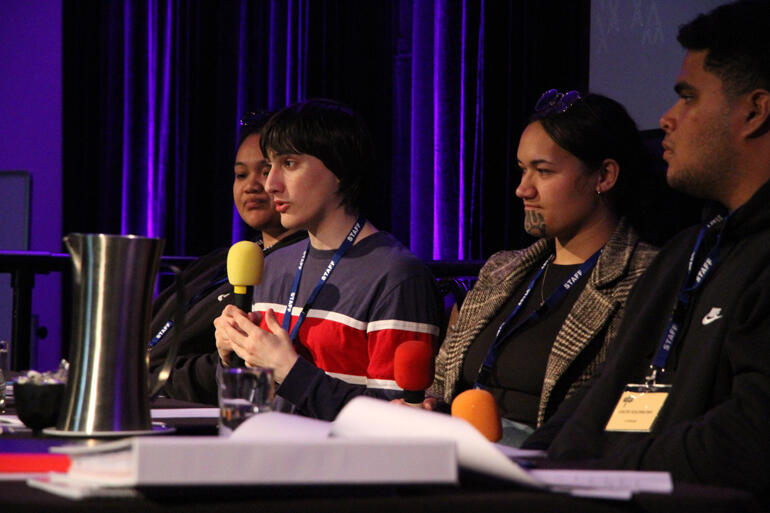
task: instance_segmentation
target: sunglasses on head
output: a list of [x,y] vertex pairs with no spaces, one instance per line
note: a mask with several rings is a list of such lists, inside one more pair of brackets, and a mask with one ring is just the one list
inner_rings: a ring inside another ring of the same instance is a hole
[[555,89],[550,89],[544,93],[535,104],[535,111],[537,114],[546,115],[553,113],[563,113],[579,100],[582,98],[578,91],[572,90],[565,93],[562,93]]
[[262,110],[258,112],[252,111],[247,113],[241,118],[239,123],[241,128],[253,126],[255,125],[260,126],[266,121],[270,114]]

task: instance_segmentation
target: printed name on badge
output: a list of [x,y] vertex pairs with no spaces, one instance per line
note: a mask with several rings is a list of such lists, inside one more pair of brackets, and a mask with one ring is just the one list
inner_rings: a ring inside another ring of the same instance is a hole
[[637,384],[629,384],[625,388],[610,418],[605,427],[605,431],[612,432],[649,432],[658,416],[669,394],[670,385],[654,385],[650,386]]

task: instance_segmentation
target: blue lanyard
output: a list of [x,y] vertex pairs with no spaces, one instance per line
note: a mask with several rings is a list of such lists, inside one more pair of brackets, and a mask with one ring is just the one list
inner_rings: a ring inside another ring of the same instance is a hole
[[[650,366],[650,373],[646,379],[647,385],[654,385],[657,375],[664,371],[670,353],[679,335],[682,323],[686,317],[691,299],[695,291],[704,283],[718,261],[721,238],[725,219],[721,215],[717,215],[701,228],[689,259],[687,277],[680,291],[668,325],[662,338],[657,352]],[[693,268],[696,256],[708,232],[716,228],[719,229],[715,243],[698,269],[697,273],[693,274]]]
[[555,256],[549,255],[527,287],[523,295],[511,313],[499,327],[494,340],[486,355],[473,388],[484,388],[484,384],[487,380],[494,364],[506,340],[512,335],[527,324],[540,319],[545,313],[559,304],[566,296],[570,290],[582,277],[590,272],[595,265],[602,251],[602,247],[588,259],[544,301],[542,305],[536,309],[528,316],[509,329],[507,327],[519,312],[534,288],[536,283]]
[[[189,312],[191,308],[205,296],[220,286],[228,281],[226,276],[221,278],[221,275],[207,285],[188,301],[186,309]],[[148,348],[152,348],[160,342],[174,324],[174,320],[168,320],[160,329],[148,344]]]
[[[188,312],[191,308],[206,295],[228,281],[226,274],[226,267],[223,267],[217,278],[197,293],[194,297],[189,300],[187,307]],[[162,340],[174,324],[174,320],[168,320],[150,341],[147,347],[152,348]],[[264,249],[263,237],[261,232],[257,232],[255,241],[264,252],[269,251],[272,246]],[[266,252],[264,256],[268,256]]]
[[[290,332],[290,339],[295,342],[300,327],[307,315],[318,294],[325,283],[338,263],[347,251],[353,244],[366,221],[363,217],[359,217],[347,236],[334,254],[325,271],[312,291],[297,320]],[[300,259],[289,296],[284,315],[282,326],[284,330],[288,331],[291,325],[292,313],[306,257],[311,243],[309,241]]]

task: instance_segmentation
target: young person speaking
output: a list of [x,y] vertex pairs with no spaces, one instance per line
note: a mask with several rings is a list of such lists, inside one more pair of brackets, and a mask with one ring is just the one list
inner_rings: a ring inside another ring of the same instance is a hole
[[262,129],[261,145],[272,166],[265,184],[286,229],[306,229],[310,240],[292,245],[275,252],[270,266],[266,265],[262,283],[256,290],[251,314],[229,305],[215,321],[217,349],[224,366],[234,352],[249,365],[273,368],[279,396],[293,404],[299,414],[332,420],[346,402],[360,394],[391,400],[402,393],[394,381],[393,358],[396,347],[405,340],[425,340],[436,346],[440,318],[433,277],[424,265],[390,234],[379,231],[360,214],[360,196],[365,176],[373,166],[372,140],[360,117],[346,106],[327,100],[308,100],[287,107],[275,114]]

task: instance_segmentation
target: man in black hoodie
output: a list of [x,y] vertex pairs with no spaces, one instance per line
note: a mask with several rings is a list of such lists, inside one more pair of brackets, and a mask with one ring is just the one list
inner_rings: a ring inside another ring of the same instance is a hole
[[724,5],[680,28],[678,39],[687,51],[675,88],[680,99],[662,116],[664,158],[668,163],[667,179],[671,187],[714,202],[716,209],[705,222],[676,236],[659,254],[630,294],[623,323],[602,374],[559,409],[552,419],[530,437],[524,447],[548,449],[549,458],[559,460],[590,460],[589,466],[622,469],[667,470],[676,480],[742,488],[763,495],[770,489],[770,221],[770,13],[770,3],[753,1]]

